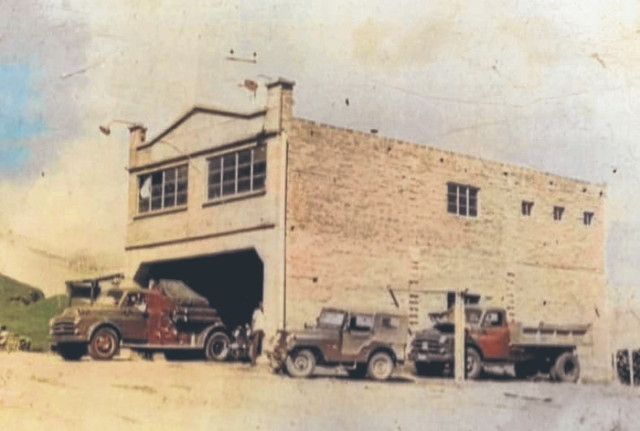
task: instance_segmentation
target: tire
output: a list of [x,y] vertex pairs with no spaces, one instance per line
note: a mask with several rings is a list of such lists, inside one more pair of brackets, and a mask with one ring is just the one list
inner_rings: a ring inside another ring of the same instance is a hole
[[570,383],[575,383],[579,379],[580,373],[580,364],[577,356],[570,352],[565,352],[556,358],[556,360],[551,370],[551,376],[553,380]]
[[432,377],[443,376],[444,372],[444,364],[440,363],[424,363],[415,363],[416,373],[419,376],[428,376]]
[[347,372],[350,378],[357,379],[362,379],[366,377],[367,373],[367,364],[358,363],[354,369],[347,369]]
[[514,363],[514,370],[516,378],[521,379],[526,379],[532,377],[536,375],[538,371],[538,367],[537,367],[535,362],[531,361],[522,361]]
[[379,381],[387,380],[391,375],[395,366],[394,362],[392,358],[388,353],[384,352],[378,352],[373,355],[369,360],[367,368],[367,375],[370,379],[374,380]]
[[96,331],[91,338],[89,345],[89,353],[92,359],[99,360],[111,360],[118,350],[119,344],[119,338],[117,334],[113,329],[104,327],[106,328],[101,328]]
[[216,332],[209,336],[205,344],[205,358],[210,361],[215,361],[219,362],[227,360],[229,356],[230,348],[229,349],[230,342],[229,337],[223,332]]
[[87,353],[87,346],[84,344],[70,344],[66,345],[58,345],[58,353],[64,360],[69,361],[76,361],[78,360]]
[[465,372],[467,379],[471,379],[474,380],[479,378],[482,373],[482,360],[480,355],[477,350],[471,347],[466,348],[465,363]]
[[302,349],[302,350],[291,352],[286,359],[286,369],[289,375],[296,378],[305,378],[312,375],[316,364],[316,357],[312,351],[307,349]]

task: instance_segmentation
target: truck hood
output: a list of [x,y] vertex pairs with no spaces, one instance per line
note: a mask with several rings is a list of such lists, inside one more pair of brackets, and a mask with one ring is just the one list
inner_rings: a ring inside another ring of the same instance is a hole
[[301,330],[290,331],[290,334],[295,337],[296,340],[322,340],[335,335],[338,329],[333,329],[317,327],[314,327]]
[[438,339],[441,335],[445,335],[454,334],[454,328],[453,324],[447,324],[440,328],[439,326],[422,330],[417,332],[414,338],[417,340],[432,339]]
[[85,315],[90,313],[94,313],[104,311],[109,311],[118,309],[118,307],[114,305],[98,304],[91,305],[81,305],[68,307],[59,315],[56,317],[75,317],[81,315]]

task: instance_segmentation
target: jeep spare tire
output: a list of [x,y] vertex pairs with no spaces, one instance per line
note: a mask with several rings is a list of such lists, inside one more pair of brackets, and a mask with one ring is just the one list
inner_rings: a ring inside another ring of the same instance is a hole
[[229,346],[230,342],[229,338],[225,333],[221,332],[217,332],[209,336],[205,344],[205,355],[207,360],[214,361],[224,361],[228,358],[229,354]]
[[367,370],[367,374],[370,379],[380,381],[388,379],[391,375],[394,368],[394,364],[393,360],[389,354],[385,352],[378,352],[373,355],[369,360]]
[[119,338],[117,334],[113,329],[104,327],[97,330],[93,335],[89,344],[89,353],[92,359],[99,360],[111,360],[117,351],[119,344]]
[[315,368],[316,362],[316,358],[312,351],[305,349],[300,350],[289,353],[286,360],[286,370],[292,377],[299,378],[305,378],[311,376]]

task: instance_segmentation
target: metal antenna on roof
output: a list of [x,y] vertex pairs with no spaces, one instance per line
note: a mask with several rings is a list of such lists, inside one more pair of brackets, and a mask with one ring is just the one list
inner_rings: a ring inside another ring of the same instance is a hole
[[251,58],[247,58],[239,57],[235,56],[235,52],[233,49],[229,49],[229,54],[226,58],[227,60],[232,61],[249,63],[256,64],[257,62],[257,53],[253,51],[253,54]]

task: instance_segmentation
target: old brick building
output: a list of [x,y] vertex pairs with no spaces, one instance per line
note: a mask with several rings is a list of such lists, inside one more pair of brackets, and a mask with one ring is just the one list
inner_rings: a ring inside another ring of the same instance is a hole
[[608,345],[599,321],[606,307],[604,260],[605,224],[605,186],[564,178],[504,163],[495,162],[366,133],[319,124],[293,116],[293,83],[282,79],[268,84],[266,107],[250,113],[200,106],[194,107],[156,137],[146,142],[143,126],[131,127],[129,215],[127,246],[127,272],[143,285],[151,278],[179,277],[207,296],[231,325],[249,320],[253,308],[263,299],[270,332],[280,327],[298,327],[312,319],[324,304],[388,308],[393,305],[390,288],[414,325],[426,325],[426,312],[447,306],[447,291],[464,288],[508,309],[511,318],[531,323],[593,323],[593,342],[581,347],[586,369],[606,368]]

